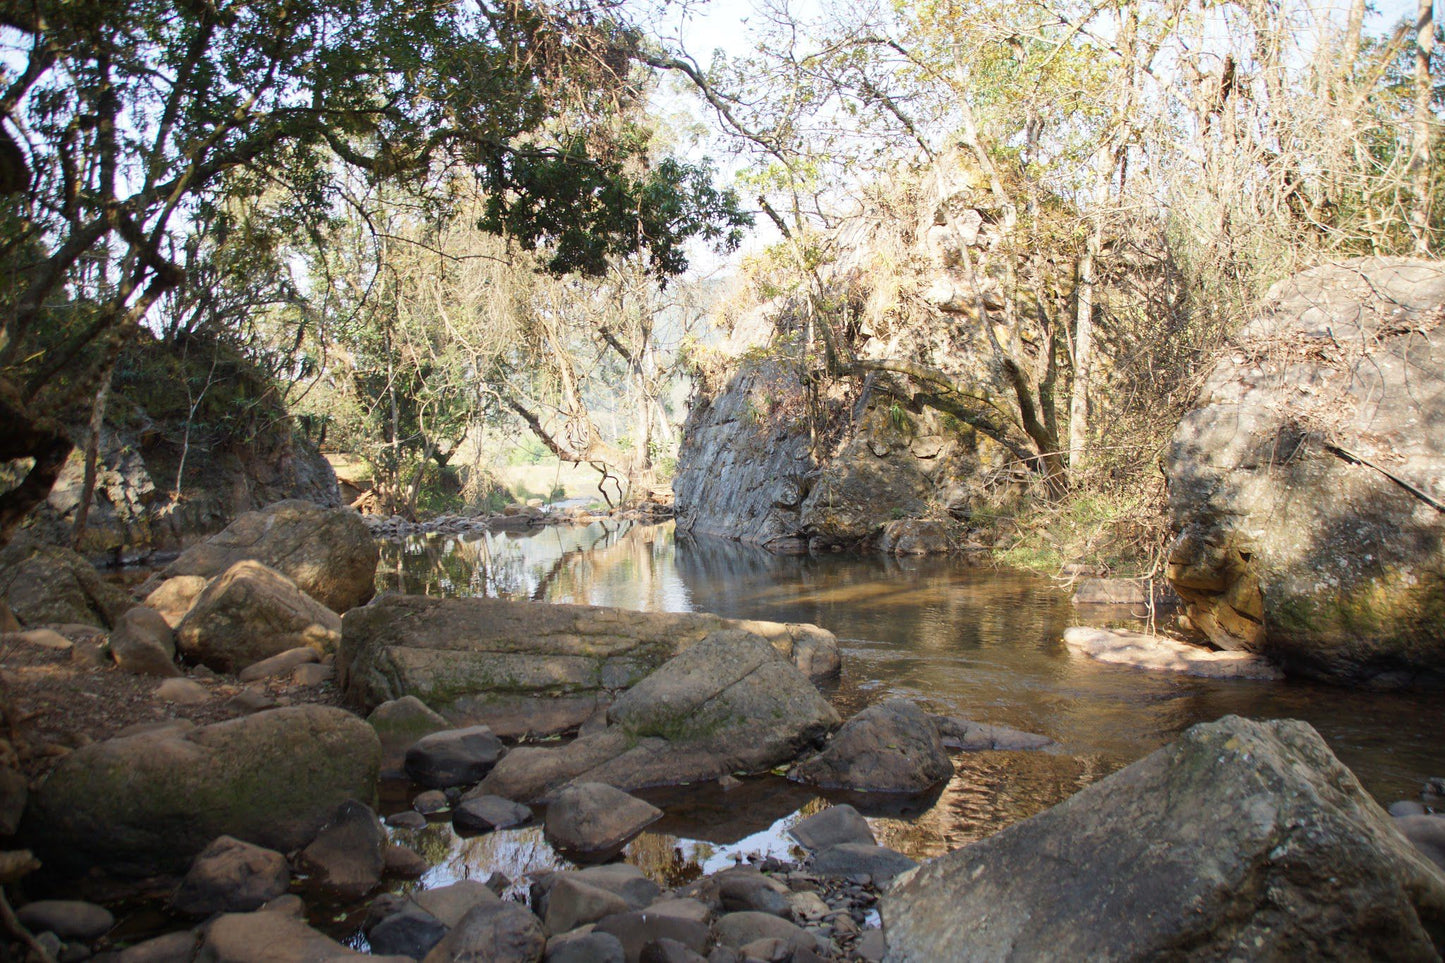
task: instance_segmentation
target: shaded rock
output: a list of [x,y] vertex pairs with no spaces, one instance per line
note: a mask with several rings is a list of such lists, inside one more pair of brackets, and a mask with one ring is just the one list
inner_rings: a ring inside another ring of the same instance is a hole
[[731,621],[707,614],[639,612],[595,607],[476,598],[450,599],[389,595],[347,614],[343,622],[343,642],[337,660],[339,681],[348,699],[363,710],[411,694],[454,721],[486,724],[503,737],[566,731],[584,724],[611,695],[636,683],[670,659],[716,631],[743,627],[767,640],[783,656],[819,678],[838,672],[837,639],[818,627]]
[[336,674],[333,666],[312,663],[299,666],[292,673],[290,679],[291,684],[306,687],[311,687],[334,681]]
[[170,933],[135,944],[120,951],[116,958],[116,963],[188,963],[195,958],[200,942],[200,934],[190,930]]
[[507,754],[481,784],[483,791],[514,799],[539,800],[569,781],[600,781],[625,789],[709,780],[733,771],[760,771],[790,760],[838,723],[836,713],[799,671],[760,639],[740,630],[717,632],[700,641],[619,697],[609,709],[610,728],[558,748],[518,747]]
[[757,912],[735,912],[724,915],[714,922],[712,929],[719,943],[734,948],[740,948],[759,940],[778,939],[797,949],[815,950],[818,942],[811,934],[792,923],[775,915]]
[[788,888],[752,867],[736,867],[719,872],[704,878],[686,888],[683,893],[700,901],[721,913],[730,912],[757,911],[785,917],[789,912]]
[[534,915],[516,903],[498,901],[473,907],[424,958],[426,963],[452,963],[459,960],[485,960],[491,963],[534,963],[542,958],[546,943],[541,924]]
[[145,604],[161,615],[173,630],[178,626],[208,584],[209,579],[198,576],[178,576],[166,579],[145,597]]
[[425,828],[428,823],[424,815],[418,812],[409,810],[391,814],[386,817],[384,821],[386,825],[397,828],[414,830]]
[[197,963],[317,963],[342,959],[371,959],[346,947],[307,925],[300,919],[288,913],[267,911],[226,915],[218,916],[205,928],[202,944],[196,957]]
[[876,844],[876,839],[864,817],[851,805],[842,804],[831,806],[791,826],[788,831],[802,846],[815,852],[845,843]]
[[176,648],[172,628],[160,613],[146,606],[134,606],[126,611],[119,619],[109,638],[111,653],[120,669],[135,674],[166,677],[179,676],[180,672],[174,661]]
[[835,733],[824,750],[794,767],[789,773],[790,779],[824,787],[869,791],[916,793],[924,791],[953,774],[953,767],[936,729],[925,713],[908,700],[893,699],[859,712]]
[[284,651],[248,665],[237,674],[242,684],[287,674],[301,665],[319,662],[321,653],[311,646],[302,646]]
[[412,895],[413,902],[449,927],[455,927],[474,908],[499,902],[497,894],[483,883],[473,880],[461,880],[445,886],[419,891]]
[[10,836],[15,834],[19,827],[29,796],[29,784],[27,778],[18,769],[0,765],[0,836]]
[[880,889],[885,887],[897,876],[915,867],[919,864],[905,855],[885,847],[860,843],[842,843],[816,853],[810,864],[811,871],[819,875],[829,877],[848,877],[867,874]]
[[530,807],[495,795],[466,796],[453,810],[453,824],[457,832],[464,835],[475,835],[526,824],[533,815]]
[[419,960],[425,957],[446,935],[448,927],[435,917],[408,900],[399,910],[388,915],[367,930],[367,938],[373,954],[394,954]]
[[260,661],[301,646],[314,648],[319,655],[334,650],[340,638],[340,617],[320,603],[304,594],[286,576],[255,561],[239,561],[208,585],[176,630],[178,647],[186,657],[223,672],[235,672]]
[[616,855],[627,843],[649,825],[662,817],[662,810],[603,783],[582,782],[567,785],[557,792],[549,804],[545,819],[545,838],[563,855],[580,862],[604,862]]
[[228,708],[240,713],[250,714],[274,708],[278,705],[277,700],[271,696],[269,692],[260,687],[248,687],[239,691],[225,703]]
[[1036,957],[1086,959],[1227,958],[1247,946],[1252,958],[1434,959],[1439,955],[1430,936],[1445,926],[1445,877],[1401,837],[1386,816],[1307,724],[1291,721],[1256,722],[1227,716],[1216,723],[1193,726],[1177,742],[1090,786],[1047,812],[928,863],[883,898],[883,915],[890,957],[901,959]]
[[1057,743],[1051,738],[1002,726],[989,725],[955,717],[930,714],[929,718],[934,724],[946,749],[966,751],[1034,751],[1056,747]]
[[945,554],[952,551],[953,544],[945,525],[938,521],[919,519],[899,519],[885,523],[878,537],[877,550],[885,554],[903,556]]
[[612,892],[589,884],[572,874],[562,873],[549,889],[546,914],[544,920],[547,930],[552,933],[565,933],[589,923],[594,923],[610,915],[629,912],[631,908],[626,900]]
[[501,756],[503,749],[501,742],[486,725],[445,730],[424,736],[406,751],[404,761],[405,771],[415,783],[431,788],[447,788],[473,784],[481,780]]
[[877,929],[868,929],[855,945],[854,951],[859,958],[870,963],[879,963],[884,959],[887,952],[886,934],[881,930]]
[[612,935],[622,943],[626,959],[631,963],[639,960],[643,947],[660,939],[671,939],[698,953],[705,953],[711,941],[711,932],[707,926],[680,918],[653,914],[646,911],[635,911],[605,918],[596,924],[594,931]]
[[664,938],[645,944],[639,955],[639,963],[705,963],[706,958],[678,941]]
[[1183,417],[1164,459],[1173,532],[1167,574],[1193,628],[1220,648],[1255,650],[1292,674],[1389,684],[1445,678],[1445,637],[1440,616],[1445,600],[1445,567],[1440,562],[1445,515],[1431,506],[1445,500],[1445,434],[1432,428],[1445,422],[1445,330],[1438,322],[1445,286],[1437,261],[1358,257],[1314,267],[1276,284],[1206,380],[1193,409]]
[[371,727],[342,709],[309,705],[278,709],[190,730],[172,728],[94,743],[64,757],[34,795],[21,832],[50,868],[78,872],[100,867],[124,875],[178,873],[217,836],[228,835],[284,852],[308,843],[340,803],[350,798],[370,798],[375,790],[379,749]]
[[345,898],[360,898],[378,886],[384,867],[383,848],[386,842],[385,832],[374,812],[367,805],[349,799],[337,807],[329,823],[299,855],[298,866],[322,887]]
[[382,747],[383,771],[401,773],[406,750],[424,736],[450,727],[446,719],[428,707],[413,695],[378,704],[365,719],[376,732]]
[[1283,679],[1283,673],[1260,656],[1246,651],[1216,651],[1159,635],[1148,635],[1136,632],[1085,627],[1071,627],[1065,630],[1064,640],[1068,648],[1100,661],[1128,665],[1138,668],[1177,672],[1198,677],[1268,680]]
[[22,532],[15,535],[8,544],[0,548],[0,597],[21,625],[31,626],[52,623],[69,623],[111,628],[134,603],[126,593],[106,582],[89,562],[72,550],[41,544]]
[[53,629],[48,628],[17,632],[14,638],[25,645],[39,649],[43,649],[58,653],[65,653],[70,652],[76,647],[74,642]]
[[180,705],[196,705],[204,703],[211,698],[210,691],[204,686],[188,679],[172,679],[160,684],[154,691],[155,698],[161,701],[170,702]]
[[291,875],[283,854],[227,836],[221,836],[204,849],[196,858],[171,900],[171,909],[184,915],[202,918],[217,913],[254,911],[289,890]]
[[711,909],[706,904],[699,900],[690,898],[671,898],[658,901],[645,906],[650,914],[669,916],[705,924],[710,920],[713,914]]
[[0,599],[0,633],[10,633],[22,631],[22,626],[7,603]]
[[544,960],[548,963],[626,963],[625,950],[620,940],[614,935],[592,931],[578,934],[565,934],[551,938],[547,942]]
[[425,874],[430,867],[426,859],[413,849],[397,844],[388,844],[383,847],[383,872],[386,877],[405,879],[418,879]]
[[15,912],[20,922],[34,933],[51,932],[65,941],[93,942],[106,934],[115,924],[115,917],[103,907],[87,902],[75,900],[42,900],[26,904]]
[[163,573],[168,577],[191,575],[214,579],[241,561],[254,561],[281,573],[308,596],[334,612],[343,612],[372,598],[379,551],[366,526],[355,512],[342,508],[322,508],[308,502],[288,500],[237,517],[225,530],[184,552]]
[[416,795],[412,801],[413,810],[422,814],[429,814],[441,812],[450,808],[450,802],[445,793],[439,790],[427,790]]
[[1396,817],[1395,826],[1420,852],[1441,868],[1445,870],[1445,816],[1431,814]]
[[1422,803],[1411,800],[1401,800],[1390,804],[1386,809],[1389,814],[1396,817],[1418,815],[1426,815],[1428,811]]

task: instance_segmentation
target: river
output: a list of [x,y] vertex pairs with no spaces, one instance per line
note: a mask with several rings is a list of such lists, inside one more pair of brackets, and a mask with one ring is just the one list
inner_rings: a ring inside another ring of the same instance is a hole
[[[1229,714],[1308,720],[1381,803],[1415,796],[1426,777],[1445,774],[1444,725],[1433,694],[1363,692],[1311,684],[1207,680],[1101,664],[1071,654],[1060,641],[1066,626],[1085,620],[1060,586],[1045,578],[943,558],[897,559],[867,556],[780,557],[736,543],[679,537],[672,526],[609,520],[587,525],[462,537],[431,536],[383,544],[378,589],[435,595],[484,595],[667,611],[709,611],[731,617],[816,623],[839,636],[843,657],[842,679],[828,695],[844,717],[871,703],[898,694],[936,711],[1046,734],[1061,744],[1058,753],[963,753],[950,784],[928,798],[903,801],[828,793],[830,801],[847,800],[869,814],[879,841],[919,858],[932,856],[1025,819],[1167,742],[1192,724]],[[713,788],[638,793],[667,808],[668,818],[632,846],[628,857],[663,881],[677,882],[752,854],[787,855],[786,823],[824,804],[813,791],[767,776],[730,793]],[[424,884],[500,869],[512,877],[557,862],[535,828],[460,842],[435,825],[429,838],[412,841],[433,852],[436,868]]]

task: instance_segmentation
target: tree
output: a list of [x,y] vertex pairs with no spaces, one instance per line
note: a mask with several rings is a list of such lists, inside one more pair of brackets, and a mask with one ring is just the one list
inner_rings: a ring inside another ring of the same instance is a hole
[[672,159],[652,163],[624,108],[641,93],[632,58],[638,37],[609,3],[444,2],[401,6],[379,0],[238,0],[177,4],[160,0],[3,0],[0,23],[13,49],[0,70],[4,139],[0,143],[0,223],[0,460],[34,459],[22,483],[0,495],[0,541],[45,496],[72,446],[66,421],[88,399],[122,343],[185,278],[187,246],[201,228],[222,232],[243,202],[270,191],[283,194],[305,223],[323,222],[335,204],[338,180],[347,176],[424,190],[439,169],[467,172],[489,195],[483,225],[530,249],[547,249],[550,268],[599,273],[616,253],[642,251],[657,271],[680,270],[682,245],[692,236],[719,237],[732,226],[703,171]]

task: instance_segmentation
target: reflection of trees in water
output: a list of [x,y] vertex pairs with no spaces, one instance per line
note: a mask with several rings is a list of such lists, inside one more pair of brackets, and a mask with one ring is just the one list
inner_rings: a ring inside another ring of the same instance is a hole
[[485,533],[474,536],[417,536],[400,543],[383,543],[378,575],[378,589],[433,596],[523,598],[544,601],[604,604],[613,601],[606,594],[612,587],[625,586],[639,598],[627,607],[662,608],[663,579],[658,576],[672,549],[672,525],[650,525],[607,519],[584,526],[553,526],[527,533]]

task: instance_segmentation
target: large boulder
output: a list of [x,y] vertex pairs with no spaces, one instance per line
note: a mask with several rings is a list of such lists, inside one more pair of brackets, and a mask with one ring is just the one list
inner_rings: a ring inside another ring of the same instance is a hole
[[920,793],[953,775],[953,767],[934,722],[914,703],[901,699],[893,699],[863,710],[847,721],[832,737],[824,750],[794,767],[789,774],[790,779],[826,788],[901,793]]
[[174,727],[93,743],[63,758],[34,795],[20,832],[51,869],[77,873],[96,867],[120,876],[184,872],[191,859],[218,836],[228,835],[285,853],[308,843],[343,801],[374,797],[380,750],[375,734],[363,721],[341,709],[311,705],[277,709],[200,728]]
[[600,607],[476,598],[448,599],[389,594],[343,616],[343,639],[337,661],[340,682],[350,702],[367,711],[383,702],[411,694],[455,723],[483,723],[503,737],[563,731],[579,726],[613,698],[677,654],[715,631],[741,627],[769,641],[785,657],[817,679],[838,673],[837,639],[816,626],[730,620],[701,613],[650,613]]
[[147,606],[133,606],[121,616],[109,638],[111,653],[120,669],[135,674],[173,677],[181,674],[174,661],[176,648],[173,630],[161,613]]
[[198,855],[171,900],[171,909],[183,915],[204,918],[216,913],[247,912],[259,909],[269,901],[289,892],[291,876],[285,857],[280,853],[223,835],[215,840]]
[[346,508],[325,508],[300,500],[286,500],[240,516],[217,535],[188,549],[165,569],[163,575],[215,578],[242,560],[257,561],[285,575],[306,594],[337,613],[366,602],[373,595],[378,549],[360,515]]
[[[604,783],[578,781],[565,786],[557,792],[548,807],[545,820],[545,837],[560,853],[578,862],[599,863],[609,861],[634,837],[663,816],[662,810]],[[553,910],[548,910],[549,921]]]
[[1438,262],[1366,258],[1313,268],[1278,284],[1209,377],[1193,410],[1184,416],[1166,457],[1172,526],[1176,532],[1167,572],[1193,626],[1220,648],[1256,650],[1292,672],[1341,680],[1389,683],[1445,678],[1445,435],[1438,428],[1445,420],[1445,273]]
[[608,710],[608,728],[558,748],[518,747],[504,756],[481,784],[481,791],[519,800],[541,800],[572,779],[605,783],[624,790],[713,779],[737,771],[761,771],[792,760],[839,724],[837,714],[805,677],[763,640],[747,632],[733,629],[712,632],[620,696]]
[[304,592],[282,574],[256,561],[239,561],[209,584],[175,630],[181,654],[220,672],[237,672],[261,661],[299,647],[310,647],[322,655],[334,651],[341,637],[341,618]]
[[1096,959],[1227,959],[1243,953],[1251,959],[1342,959],[1439,960],[1435,937],[1445,933],[1445,876],[1407,842],[1311,727],[1295,720],[1264,723],[1230,717],[1189,729],[1179,741],[1116,773],[1040,815],[926,864],[883,897],[889,960]]
[[134,603],[126,593],[103,580],[93,565],[78,554],[66,548],[42,544],[21,533],[0,549],[0,602],[5,603],[22,625],[57,624],[81,624],[110,629]]

